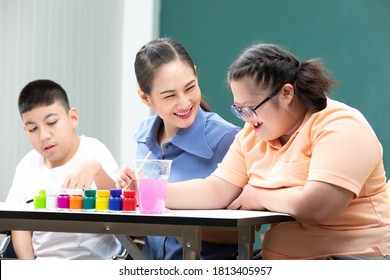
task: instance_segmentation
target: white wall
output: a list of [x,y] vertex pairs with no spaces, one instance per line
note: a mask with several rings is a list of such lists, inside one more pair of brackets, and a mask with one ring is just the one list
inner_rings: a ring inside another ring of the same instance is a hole
[[158,37],[159,33],[160,13],[160,0],[150,0],[146,1],[142,0],[124,0],[124,7],[123,28],[122,37],[122,63],[122,73],[121,122],[121,143],[120,152],[121,150],[120,160],[121,166],[129,165],[136,154],[136,147],[133,142],[132,138],[136,131],[139,123],[147,117],[151,113],[148,108],[139,100],[137,92],[138,88],[133,66],[136,54],[141,47],[143,45],[151,39]]
[[79,109],[80,117],[79,133],[98,138],[107,145],[121,166],[127,164],[135,155],[135,146],[132,140],[132,136],[140,122],[151,112],[141,104],[136,93],[137,86],[133,71],[133,63],[136,51],[146,42],[157,35],[159,18],[159,0],[0,0],[0,118],[2,125],[0,140],[0,201],[4,201],[10,188],[17,163],[31,148],[26,136],[22,130],[22,124],[17,107],[17,98],[22,87],[30,81],[43,78],[52,79],[61,84],[68,93],[71,105]]

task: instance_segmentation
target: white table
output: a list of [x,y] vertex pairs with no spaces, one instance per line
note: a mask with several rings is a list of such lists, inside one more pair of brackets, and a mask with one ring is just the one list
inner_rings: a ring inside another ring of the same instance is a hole
[[253,252],[254,234],[256,225],[284,222],[295,220],[290,216],[285,214],[265,211],[225,210],[166,210],[164,214],[156,215],[134,213],[92,212],[77,212],[66,210],[39,210],[33,209],[31,204],[12,204],[0,203],[0,230],[17,230],[67,232],[113,234],[118,238],[135,260],[144,258],[141,252],[128,236],[145,236],[149,235],[166,236],[173,236],[181,238],[183,242],[183,258],[188,259],[199,259],[202,241],[201,236],[202,229],[214,229],[238,231],[238,259],[251,259]]

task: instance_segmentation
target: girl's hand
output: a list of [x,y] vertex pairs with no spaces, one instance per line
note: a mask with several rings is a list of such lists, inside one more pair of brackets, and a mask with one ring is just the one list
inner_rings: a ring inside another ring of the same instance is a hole
[[241,193],[227,208],[230,209],[252,210],[265,210],[264,206],[260,204],[259,199],[257,199],[261,193],[261,189],[257,187],[255,187],[249,184],[248,184],[243,187],[243,191]]

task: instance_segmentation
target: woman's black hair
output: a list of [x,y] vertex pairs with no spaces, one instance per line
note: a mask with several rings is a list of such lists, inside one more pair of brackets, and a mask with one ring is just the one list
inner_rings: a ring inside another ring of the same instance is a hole
[[[138,52],[134,64],[135,72],[138,84],[140,88],[144,93],[149,94],[151,93],[153,84],[156,74],[160,67],[177,59],[178,59],[187,64],[193,69],[195,75],[197,75],[194,63],[192,59],[184,47],[175,40],[168,38],[161,38],[159,39],[155,39],[145,44]],[[211,111],[209,106],[202,98],[200,105],[203,110],[208,112]]]

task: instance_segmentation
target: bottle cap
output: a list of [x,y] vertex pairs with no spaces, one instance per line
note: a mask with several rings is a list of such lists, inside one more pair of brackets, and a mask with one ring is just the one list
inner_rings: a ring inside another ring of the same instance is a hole
[[51,189],[52,190],[47,190],[46,192],[46,196],[58,196],[59,192],[59,190],[55,190]]
[[40,190],[39,189],[38,195],[41,196],[46,196],[46,190],[42,190],[44,189]]
[[88,189],[90,190],[85,190],[84,192],[85,196],[96,196],[96,190],[94,190]]
[[97,196],[100,197],[109,197],[110,195],[110,191],[108,190],[97,190]]
[[125,190],[123,193],[124,197],[132,198],[136,197],[136,191],[132,190]]
[[122,192],[122,190],[120,189],[111,189],[110,191],[110,195],[114,197],[117,196],[121,196]]
[[60,189],[59,192],[60,195],[69,195],[70,191],[69,189]]
[[84,193],[83,189],[72,189],[70,193],[72,194],[70,195],[81,195],[81,197]]

